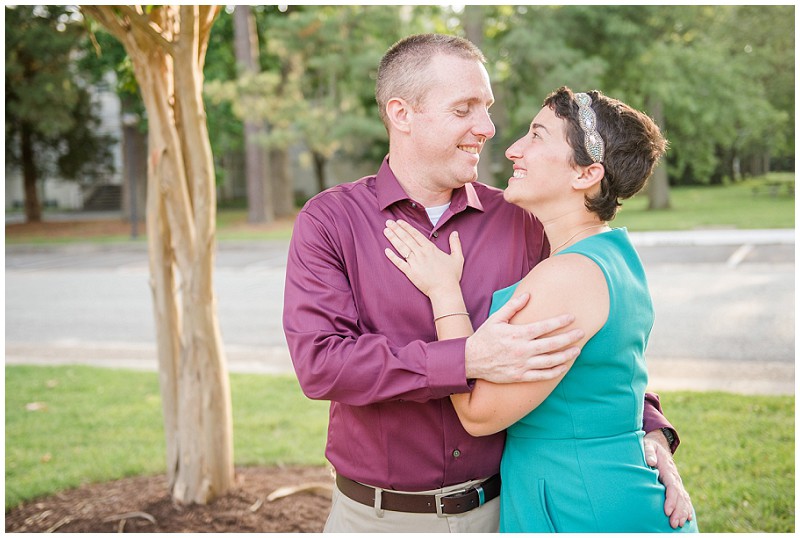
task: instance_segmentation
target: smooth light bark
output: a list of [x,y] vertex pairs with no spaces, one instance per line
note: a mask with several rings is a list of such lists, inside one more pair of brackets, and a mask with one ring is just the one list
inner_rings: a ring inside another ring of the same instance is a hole
[[96,19],[122,42],[132,62],[148,116],[148,153],[147,230],[149,255],[167,455],[167,473],[174,501],[183,504],[209,502],[230,488],[234,479],[231,408],[228,375],[216,311],[216,300],[212,284],[215,251],[216,199],[213,163],[202,96],[203,66],[210,28],[219,11],[215,6],[158,6],[148,10],[140,6],[82,6],[82,10]]

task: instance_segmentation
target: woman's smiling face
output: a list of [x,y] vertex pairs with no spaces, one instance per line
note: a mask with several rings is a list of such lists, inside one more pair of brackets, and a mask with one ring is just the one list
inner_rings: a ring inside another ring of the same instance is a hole
[[533,120],[527,133],[511,145],[506,151],[505,156],[513,162],[513,175],[509,179],[504,195],[508,202],[530,209],[532,204],[538,207],[544,202],[553,202],[558,200],[566,193],[571,192],[570,180],[576,176],[577,168],[574,164],[572,149],[566,139],[566,121],[556,116],[555,112],[548,107],[543,107]]

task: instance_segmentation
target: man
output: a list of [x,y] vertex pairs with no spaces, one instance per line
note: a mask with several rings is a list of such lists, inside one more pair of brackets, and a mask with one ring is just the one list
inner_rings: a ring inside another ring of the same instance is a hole
[[[334,532],[497,532],[499,514],[499,465],[505,434],[474,438],[465,433],[448,398],[451,393],[470,391],[470,380],[481,378],[497,383],[550,379],[564,372],[564,363],[578,354],[572,345],[581,335],[578,329],[553,337],[543,336],[572,322],[569,315],[521,327],[507,323],[528,298],[515,299],[487,320],[492,291],[514,284],[550,252],[541,225],[533,216],[503,201],[502,192],[476,182],[480,149],[496,133],[488,113],[493,97],[482,53],[468,41],[453,36],[423,35],[402,39],[385,54],[379,69],[375,95],[390,138],[389,154],[376,175],[329,189],[309,201],[298,216],[290,247],[285,290],[284,327],[294,365],[305,395],[332,401],[326,455],[337,473],[331,514],[324,529]],[[458,229],[466,260],[462,280],[465,302],[476,331],[470,338],[437,342],[428,300],[383,256],[388,244],[382,234],[386,220],[403,218],[446,249],[450,233]],[[673,436],[672,448],[678,447],[676,434],[661,413],[656,395],[648,395],[644,413],[649,459],[655,458],[668,490],[667,513],[686,510],[687,501],[661,429]]]

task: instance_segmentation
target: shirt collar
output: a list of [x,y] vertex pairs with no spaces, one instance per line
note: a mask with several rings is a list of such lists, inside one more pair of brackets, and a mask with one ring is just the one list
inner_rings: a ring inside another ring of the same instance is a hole
[[[400,184],[389,165],[389,157],[387,156],[384,160],[376,176],[376,183],[377,199],[381,210],[384,210],[393,204],[400,201],[410,199]],[[482,212],[484,211],[480,198],[473,184],[469,183],[453,191],[450,208],[453,213],[458,213],[469,207]]]

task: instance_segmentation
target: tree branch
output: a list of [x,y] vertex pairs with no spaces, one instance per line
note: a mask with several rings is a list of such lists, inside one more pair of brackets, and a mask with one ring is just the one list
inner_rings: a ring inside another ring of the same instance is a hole
[[158,47],[163,47],[166,52],[171,55],[175,46],[159,32],[159,26],[147,16],[130,6],[98,6],[80,5],[81,10],[93,17],[113,35],[116,39],[125,44],[132,35],[132,29],[137,29],[136,35],[140,34]]
[[[163,47],[168,54],[172,55],[174,51],[174,43],[164,37],[164,30],[147,15],[138,11],[131,6],[123,5],[118,6],[114,6],[127,16],[127,19],[131,26],[136,28],[143,35],[157,46]],[[162,10],[163,6],[158,8]]]
[[200,21],[200,35],[207,37],[210,33],[211,28],[221,11],[221,6],[208,6],[202,5],[199,9],[198,17]]
[[204,64],[212,26],[221,11],[221,6],[200,6],[199,15],[200,24],[199,33],[198,60],[202,71]]
[[82,5],[80,7],[81,11],[92,16],[95,19],[118,40],[122,43],[124,43],[127,30],[113,13],[106,7],[105,10],[102,6],[86,5]]

